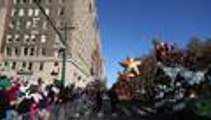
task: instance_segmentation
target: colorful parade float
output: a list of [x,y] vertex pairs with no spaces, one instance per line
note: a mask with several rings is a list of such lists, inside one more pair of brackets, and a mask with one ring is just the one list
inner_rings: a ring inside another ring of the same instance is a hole
[[132,84],[133,79],[140,75],[139,68],[140,65],[141,67],[141,61],[133,59],[134,58],[128,58],[124,61],[119,63],[124,69],[123,72],[120,72],[118,78],[116,92],[118,96],[119,99],[122,100],[129,100],[133,99],[134,95],[134,91],[135,92],[133,88],[133,84]]
[[[205,51],[200,51],[201,53],[199,57],[193,56],[190,50],[179,49],[175,44],[171,44],[166,42],[161,42],[156,40],[153,41],[154,51],[152,54],[146,57],[138,58],[129,58],[119,63],[123,67],[123,71],[119,73],[117,81],[115,90],[120,101],[121,100],[130,100],[139,99],[141,103],[145,103],[154,109],[158,112],[171,112],[169,113],[180,111],[186,109],[190,110],[198,115],[210,117],[211,111],[210,103],[211,97],[211,76],[210,71],[211,59],[208,54],[209,52],[211,53],[210,49],[203,50]],[[197,66],[198,64],[197,60],[202,60],[200,57],[204,57],[205,64],[203,69]],[[205,56],[201,56],[202,52]]]

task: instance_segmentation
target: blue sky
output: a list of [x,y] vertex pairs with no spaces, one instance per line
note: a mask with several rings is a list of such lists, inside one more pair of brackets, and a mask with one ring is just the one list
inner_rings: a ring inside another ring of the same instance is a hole
[[118,62],[126,58],[127,56],[136,57],[146,54],[152,49],[151,41],[154,37],[158,36],[166,41],[170,42],[174,42],[178,44],[178,46],[184,47],[188,41],[191,37],[196,36],[203,38],[211,37],[211,0],[98,0],[97,8],[98,7],[99,20],[101,31],[102,44],[103,50],[102,48],[103,53],[106,63],[108,83],[109,88],[116,80],[118,70],[121,71],[121,67],[119,66]]

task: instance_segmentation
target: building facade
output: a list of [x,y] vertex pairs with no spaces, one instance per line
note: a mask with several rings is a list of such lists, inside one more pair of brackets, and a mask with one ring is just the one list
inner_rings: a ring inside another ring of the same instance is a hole
[[[0,1],[0,47],[2,45],[2,41],[1,40],[3,37],[4,28],[6,15],[7,11],[5,10],[7,10],[5,6],[6,6],[4,1]],[[2,53],[0,56],[1,57],[0,60],[1,62],[2,58]]]
[[[85,86],[89,81],[89,77],[94,76],[98,79],[102,79],[103,69],[103,62],[101,52],[100,29],[99,31],[97,12],[95,4],[97,4],[95,0],[5,0],[4,9],[5,7],[7,12],[3,21],[7,21],[1,24],[2,29],[1,50],[4,59],[1,63],[1,73],[13,77],[18,77],[25,80],[32,81],[42,80],[47,84],[54,82],[54,79],[61,80],[62,76],[62,72],[63,58],[61,48],[66,47],[67,54],[65,76],[65,84],[75,83],[78,86]],[[66,39],[66,46],[60,41]],[[42,8],[41,10],[38,6],[38,3]],[[65,27],[70,29],[65,31]],[[57,30],[61,36],[57,35]]]

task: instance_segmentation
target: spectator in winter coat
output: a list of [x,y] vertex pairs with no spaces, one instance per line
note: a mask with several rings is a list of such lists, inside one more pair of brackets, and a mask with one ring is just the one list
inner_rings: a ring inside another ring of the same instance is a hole
[[8,103],[6,96],[6,91],[5,91],[0,88],[0,119],[2,119],[6,117],[6,110],[9,105],[9,101]]
[[116,85],[115,85],[110,89],[108,95],[109,93],[109,97],[111,101],[111,107],[112,113],[115,113],[117,110],[118,96],[115,90],[116,89]]
[[7,108],[6,111],[6,120],[11,120],[12,118],[12,110],[15,109],[15,106],[17,102],[19,89],[20,85],[21,84],[16,83],[12,83],[12,87],[11,85],[10,87],[6,92],[6,98],[8,102],[9,103]]

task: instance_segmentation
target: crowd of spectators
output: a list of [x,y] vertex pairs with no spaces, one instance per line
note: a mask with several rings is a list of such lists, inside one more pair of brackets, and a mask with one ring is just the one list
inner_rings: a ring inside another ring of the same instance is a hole
[[101,91],[97,90],[91,85],[84,88],[75,87],[75,85],[65,86],[63,84],[59,84],[53,83],[55,84],[46,85],[41,81],[32,82],[24,81],[20,79],[9,78],[5,75],[1,75],[0,78],[0,119],[11,120],[46,120],[55,119],[59,116],[58,113],[59,108],[67,104],[68,103],[69,105],[66,112],[68,111],[68,114],[80,116],[78,115],[85,113],[88,109],[96,112],[100,111],[102,102],[102,96]]

